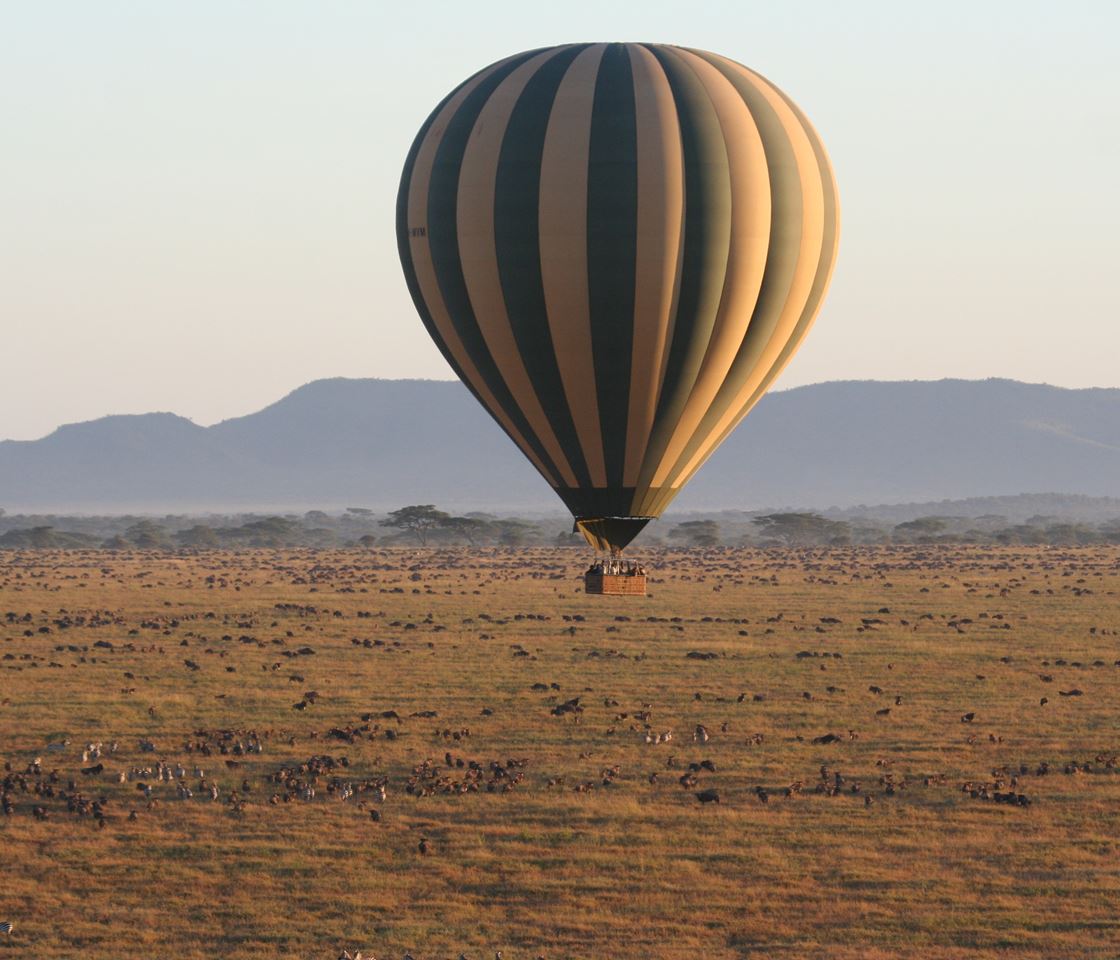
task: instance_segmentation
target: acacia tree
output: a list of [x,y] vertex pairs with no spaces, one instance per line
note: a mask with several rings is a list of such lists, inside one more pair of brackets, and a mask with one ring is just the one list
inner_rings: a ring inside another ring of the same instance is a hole
[[440,525],[453,533],[464,537],[471,546],[476,546],[479,538],[485,534],[491,525],[486,521],[475,517],[465,516],[450,516]]
[[217,534],[213,528],[204,524],[196,524],[190,528],[177,532],[174,537],[182,546],[190,548],[215,548],[221,545]]
[[52,526],[36,526],[26,532],[27,543],[32,547],[39,548],[52,548],[58,546],[58,538]]
[[790,513],[773,514],[756,517],[752,522],[761,528],[761,535],[778,539],[790,546],[802,546],[825,543],[832,544],[850,543],[851,529],[848,523],[841,521],[834,521],[813,513]]
[[668,535],[670,539],[685,541],[686,545],[704,547],[715,546],[720,543],[720,529],[717,521],[709,520],[699,520],[685,521],[679,524],[670,531]]
[[912,539],[921,540],[935,537],[946,529],[946,521],[940,517],[926,516],[897,524],[894,528],[894,536],[899,539]]
[[492,525],[496,532],[498,541],[502,546],[520,546],[536,538],[539,534],[539,530],[535,523],[514,518],[507,518],[494,521]]
[[446,525],[451,518],[447,513],[436,509],[433,504],[407,506],[391,512],[379,524],[383,526],[394,527],[414,534],[422,545],[427,545],[427,537],[430,532]]
[[170,545],[169,533],[166,529],[153,521],[146,519],[142,519],[127,528],[124,534],[125,538],[140,549],[168,549]]

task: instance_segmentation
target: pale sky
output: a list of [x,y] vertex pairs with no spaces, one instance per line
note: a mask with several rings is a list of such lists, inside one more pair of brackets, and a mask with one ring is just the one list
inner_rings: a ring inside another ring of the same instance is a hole
[[717,51],[761,71],[790,95],[814,122],[831,155],[840,188],[844,225],[835,280],[816,327],[778,387],[835,379],[1011,378],[1069,386],[1120,386],[1120,295],[1117,282],[1120,214],[1120,3],[1096,2],[719,2],[374,2],[254,0],[0,0],[0,438],[32,439],[66,423],[110,414],[170,410],[204,424],[258,410],[308,380],[327,377],[452,377],[417,318],[400,275],[392,209],[404,155],[420,124],[444,93],[481,66],[522,49],[570,41],[631,40],[675,43]]

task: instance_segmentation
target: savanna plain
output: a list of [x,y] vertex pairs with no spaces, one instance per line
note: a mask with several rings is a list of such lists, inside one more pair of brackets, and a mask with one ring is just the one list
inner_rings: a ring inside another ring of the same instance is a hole
[[579,589],[588,557],[577,549],[403,549],[216,552],[38,551],[0,553],[0,758],[2,773],[0,920],[14,923],[0,957],[336,958],[344,948],[383,958],[582,958],[1082,958],[1120,955],[1120,548],[920,547],[635,551],[650,571],[650,597],[591,597]]

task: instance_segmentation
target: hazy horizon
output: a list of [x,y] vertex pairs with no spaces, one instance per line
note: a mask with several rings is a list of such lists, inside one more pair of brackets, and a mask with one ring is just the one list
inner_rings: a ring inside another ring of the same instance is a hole
[[477,68],[518,50],[577,39],[649,38],[715,50],[760,70],[791,96],[817,126],[836,169],[844,215],[836,278],[819,321],[777,388],[841,379],[887,380],[1001,377],[1068,387],[1119,387],[1120,294],[1111,278],[1112,224],[1120,217],[1120,191],[1108,188],[1120,163],[1120,65],[1114,54],[1120,7],[1085,2],[1055,7],[1041,3],[942,4],[934,10],[886,3],[759,5],[596,4],[579,0],[554,9],[491,2],[485,12],[441,2],[387,15],[376,5],[343,2],[152,5],[112,0],[95,4],[9,5],[0,15],[0,116],[7,138],[0,198],[6,228],[0,235],[0,313],[8,362],[0,386],[0,438],[34,439],[64,423],[165,409],[205,424],[253,412],[304,382],[332,376],[450,379],[450,373],[416,317],[397,264],[392,211],[404,153],[423,120],[441,96]]

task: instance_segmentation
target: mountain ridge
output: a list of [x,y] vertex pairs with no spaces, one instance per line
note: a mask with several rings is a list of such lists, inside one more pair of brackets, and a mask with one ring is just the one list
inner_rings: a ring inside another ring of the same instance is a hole
[[[10,510],[103,511],[329,507],[356,504],[385,509],[407,502],[435,502],[457,509],[550,509],[560,501],[458,381],[328,378],[301,385],[259,411],[204,427],[171,412],[115,415],[62,426],[37,441],[0,441],[0,505]],[[922,502],[1053,491],[1099,497],[1120,495],[1120,388],[1071,389],[996,378],[977,381],[948,378],[936,381],[833,381],[769,393],[671,506],[675,510],[782,508],[850,508],[858,504]]]

